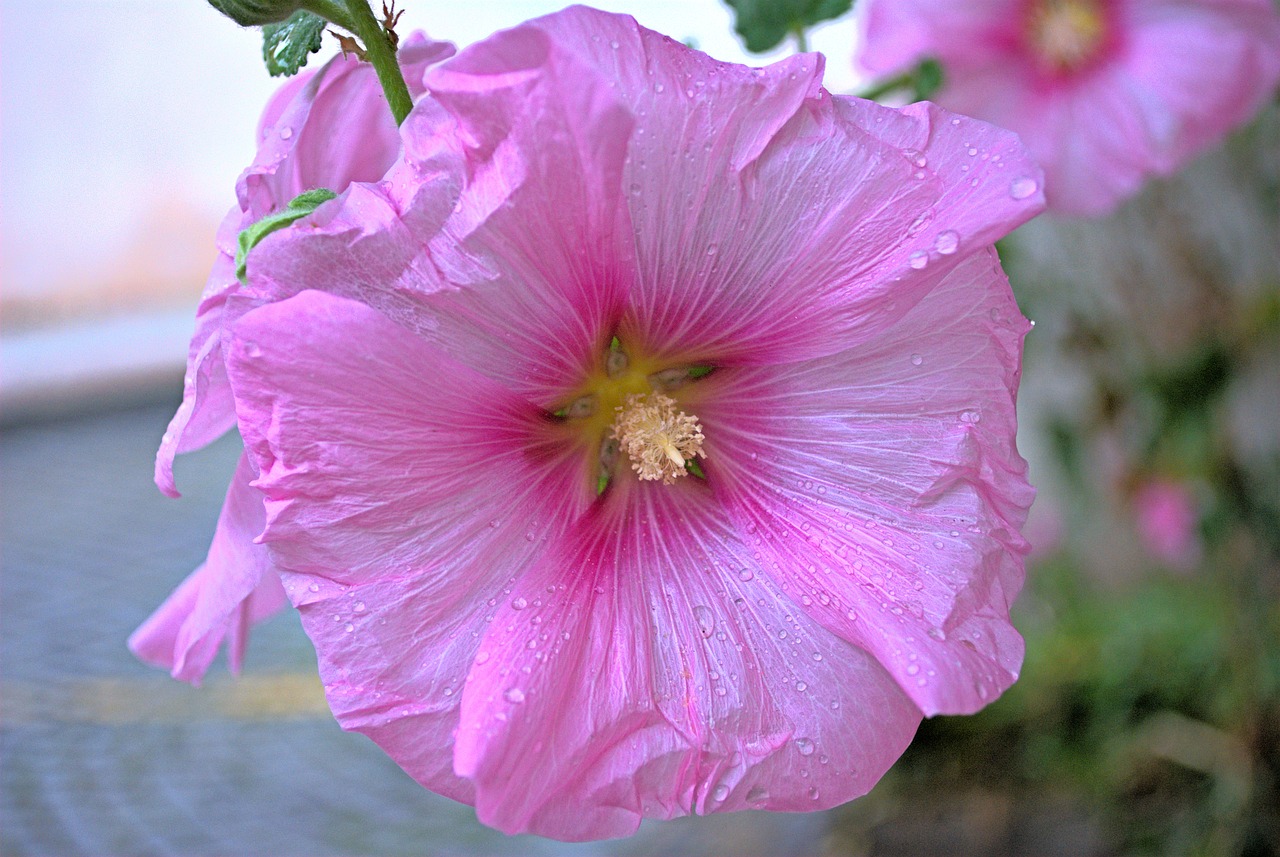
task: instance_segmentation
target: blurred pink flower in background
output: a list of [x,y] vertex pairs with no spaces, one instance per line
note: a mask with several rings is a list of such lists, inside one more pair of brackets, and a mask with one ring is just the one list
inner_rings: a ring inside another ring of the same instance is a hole
[[229,330],[228,375],[265,508],[264,542],[316,648],[329,704],[344,727],[368,734],[425,787],[476,806],[479,819],[502,830],[577,840],[631,834],[643,818],[750,809],[821,810],[866,792],[907,745],[922,714],[976,712],[1017,678],[1023,645],[1007,614],[1024,577],[1021,528],[1032,493],[1014,445],[1021,340],[1026,330],[991,244],[1041,209],[1040,174],[1011,133],[922,104],[898,111],[823,91],[821,57],[803,54],[760,70],[720,63],[623,18],[577,7],[496,35],[427,72],[427,93],[402,127],[403,155],[380,183],[358,183],[252,251],[244,313]]
[[[371,65],[338,56],[319,69],[290,78],[270,100],[259,123],[260,146],[254,162],[242,175],[237,186],[238,205],[227,214],[216,239],[217,257],[197,311],[196,328],[190,347],[183,401],[165,433],[156,459],[155,482],[166,494],[177,497],[173,473],[175,455],[205,446],[235,426],[235,412],[223,362],[222,336],[225,326],[265,297],[242,288],[235,275],[236,239],[241,229],[278,210],[303,191],[318,187],[341,190],[354,181],[377,181],[400,155],[399,135]],[[240,670],[249,626],[284,607],[285,597],[266,550],[252,542],[264,526],[260,494],[248,487],[255,472],[243,456],[232,481],[207,559],[130,638],[130,648],[143,660],[170,670],[174,677],[198,684],[225,640],[229,643],[228,658],[232,671]],[[428,65],[452,54],[453,47],[415,34],[407,38],[399,56],[413,94],[422,94],[422,73]]]
[[1138,531],[1144,546],[1151,555],[1175,568],[1186,569],[1193,567],[1200,558],[1202,551],[1199,534],[1199,506],[1188,485],[1182,482],[1161,478],[1153,478],[1143,483],[1134,494],[1132,502],[1138,525]]
[[863,0],[865,42],[857,61],[868,71],[879,74],[903,70],[926,57],[937,57],[944,70],[944,84],[935,96],[939,104],[1016,131],[1045,170],[1049,209],[1073,215],[1103,215],[1137,191],[1148,175],[1168,175],[1250,118],[1275,91],[1280,75],[1280,18],[1271,0]]

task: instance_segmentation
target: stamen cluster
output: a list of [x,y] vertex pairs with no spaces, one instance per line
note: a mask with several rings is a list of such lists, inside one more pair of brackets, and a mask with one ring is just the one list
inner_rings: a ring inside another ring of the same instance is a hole
[[642,480],[662,480],[664,484],[672,484],[677,477],[686,475],[686,463],[695,456],[706,458],[702,446],[704,436],[697,418],[678,409],[675,400],[661,393],[629,394],[624,404],[616,409],[618,416],[611,430],[612,436],[620,442],[631,461],[632,468]]

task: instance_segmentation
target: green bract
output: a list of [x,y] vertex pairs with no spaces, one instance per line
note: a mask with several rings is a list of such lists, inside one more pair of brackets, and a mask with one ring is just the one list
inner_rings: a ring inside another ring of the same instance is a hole
[[247,257],[249,252],[268,235],[291,224],[297,220],[313,212],[320,204],[337,197],[336,193],[323,187],[303,192],[289,202],[283,210],[266,216],[243,230],[239,233],[236,260],[236,276],[242,284],[247,282]]

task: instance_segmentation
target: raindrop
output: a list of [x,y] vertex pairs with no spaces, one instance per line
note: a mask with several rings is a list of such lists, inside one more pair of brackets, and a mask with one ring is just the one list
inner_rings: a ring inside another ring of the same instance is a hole
[[485,651],[481,651],[477,653],[475,659],[475,663],[479,665],[487,662],[490,658],[490,654]]
[[661,94],[665,89],[664,84],[660,83],[655,83],[654,88],[655,93]]
[[928,254],[922,251],[913,251],[909,257],[909,265],[914,269],[919,270],[925,268],[928,264]]
[[805,692],[808,688],[807,683],[802,680],[796,682],[795,687],[798,692]]
[[354,630],[354,625],[351,623],[347,623],[344,629],[346,633],[352,633]]
[[919,673],[920,668],[918,664],[912,663],[906,667],[906,671],[908,675],[915,675]]
[[1031,196],[1037,191],[1038,187],[1037,183],[1034,179],[1026,177],[1021,177],[1014,180],[1010,186],[1010,196],[1015,199],[1025,199]]
[[739,571],[738,576],[741,581],[746,582],[751,581],[754,577],[753,573],[749,568],[745,568]]
[[518,597],[511,602],[512,608],[516,610],[524,610],[528,605],[527,600],[522,597]]
[[509,702],[515,704],[521,704],[525,699],[525,695],[519,688],[511,688],[504,692],[504,698]]
[[713,792],[713,797],[716,802],[723,802],[728,796],[730,791],[728,786],[724,784],[717,785]]
[[700,632],[704,638],[710,638],[714,631],[714,618],[710,609],[703,605],[698,605],[693,608],[693,612],[699,627]]
[[910,355],[910,362],[915,366],[919,366],[923,364],[924,358],[919,353]]
[[807,738],[798,738],[795,743],[798,751],[802,756],[809,756],[813,754],[815,750],[815,746],[813,741]]
[[279,134],[281,138],[285,140],[289,140],[293,135],[293,129],[287,126],[280,129]]
[[366,606],[365,602],[361,601],[357,601],[353,606],[353,610],[358,613],[366,611]]
[[319,586],[315,583],[311,583],[308,588],[310,592],[319,592]]
[[954,230],[946,230],[938,234],[935,244],[935,248],[939,254],[946,255],[954,254],[957,250],[959,245],[959,236]]
[[819,789],[815,786],[811,786],[808,791],[809,798],[815,801],[819,799],[820,795]]

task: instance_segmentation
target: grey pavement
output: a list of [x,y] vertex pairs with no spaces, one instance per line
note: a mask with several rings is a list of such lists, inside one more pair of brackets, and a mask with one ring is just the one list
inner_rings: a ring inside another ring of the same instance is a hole
[[164,403],[4,427],[0,447],[0,854],[39,857],[165,855],[301,857],[347,855],[814,855],[821,851],[831,816],[748,813],[647,824],[632,839],[569,845],[529,836],[508,837],[479,825],[472,809],[424,791],[363,736],[342,732],[322,704],[312,649],[291,610],[255,630],[241,679],[230,678],[220,658],[202,689],[191,688],[135,661],[125,647],[127,635],[203,557],[240,444],[232,436],[180,461],[178,475],[183,500],[163,498],[151,483],[152,455],[174,404]]

